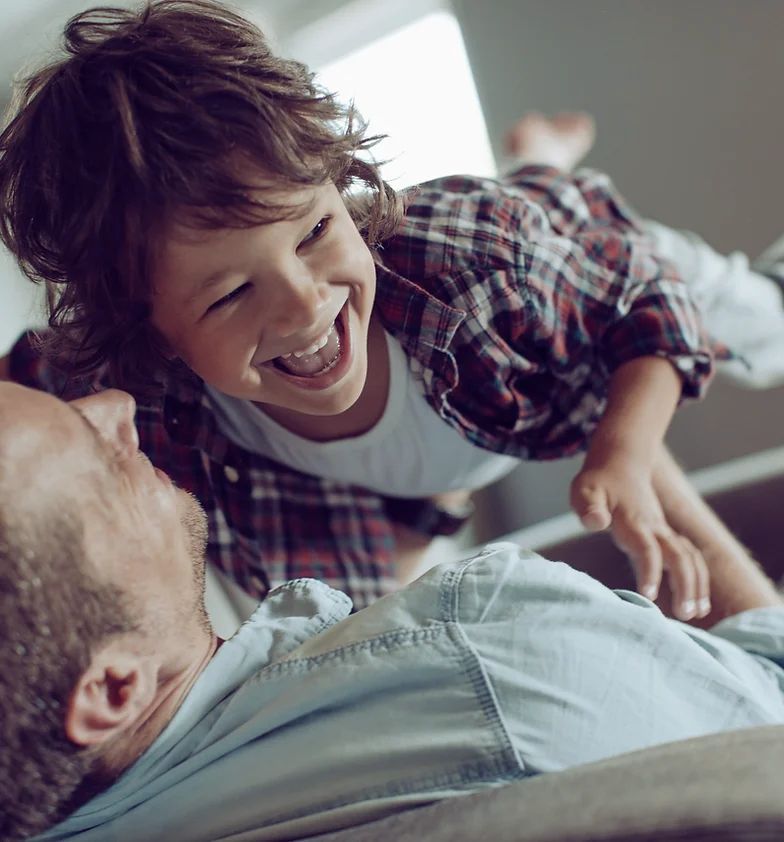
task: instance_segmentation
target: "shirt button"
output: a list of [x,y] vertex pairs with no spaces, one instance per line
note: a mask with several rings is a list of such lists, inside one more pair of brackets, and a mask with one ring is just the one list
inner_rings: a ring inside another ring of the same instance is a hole
[[226,478],[229,482],[234,483],[238,482],[239,478],[239,473],[237,469],[232,466],[224,466],[224,474]]

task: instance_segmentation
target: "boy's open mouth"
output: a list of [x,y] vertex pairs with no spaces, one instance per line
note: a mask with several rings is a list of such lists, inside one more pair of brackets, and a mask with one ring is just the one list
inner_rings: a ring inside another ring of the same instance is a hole
[[340,361],[343,354],[345,335],[345,327],[344,322],[346,306],[345,304],[333,323],[326,332],[309,346],[292,352],[286,355],[278,357],[271,361],[274,367],[283,373],[302,378],[316,378],[325,374],[333,369]]

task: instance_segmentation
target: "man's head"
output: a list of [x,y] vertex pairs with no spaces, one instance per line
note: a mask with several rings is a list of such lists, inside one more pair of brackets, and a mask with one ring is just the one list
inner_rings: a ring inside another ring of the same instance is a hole
[[214,639],[205,614],[203,599],[206,528],[204,515],[192,497],[177,489],[138,452],[131,398],[116,390],[67,404],[50,396],[8,383],[0,383],[0,640],[0,839],[24,838],[62,818],[127,767],[160,731],[214,649]]
[[[183,225],[195,232],[250,227],[300,214],[303,207],[287,202],[288,191],[334,185],[368,246],[389,234],[399,216],[399,201],[362,154],[375,142],[352,107],[344,108],[318,87],[304,65],[274,56],[259,29],[212,0],[156,0],[135,12],[124,9],[97,9],[75,16],[65,28],[65,57],[30,75],[20,88],[0,140],[0,236],[30,277],[47,283],[58,345],[85,371],[108,361],[117,384],[147,385],[178,350],[151,319],[155,285],[167,282],[159,267],[162,250]],[[259,177],[277,185],[274,192],[257,190]],[[353,188],[362,187],[370,200],[360,201]]]

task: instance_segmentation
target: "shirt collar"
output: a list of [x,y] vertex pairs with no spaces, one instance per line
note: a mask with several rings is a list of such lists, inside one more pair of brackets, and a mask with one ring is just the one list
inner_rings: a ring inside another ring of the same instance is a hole
[[287,657],[301,644],[347,617],[352,610],[352,602],[347,595],[313,579],[297,579],[274,589],[230,639],[224,642],[198,678],[169,723],[135,763],[110,787],[85,804],[62,822],[43,834],[40,839],[57,839],[86,830],[95,830],[155,794],[163,787],[168,772],[195,754],[219,726],[216,716],[239,688],[267,666]]
[[377,264],[377,278],[375,308],[384,326],[402,346],[409,357],[415,358],[426,368],[433,368],[433,352],[448,355],[450,372],[456,379],[457,371],[449,350],[457,330],[466,317],[466,311],[452,307],[418,284],[408,280],[382,264]]

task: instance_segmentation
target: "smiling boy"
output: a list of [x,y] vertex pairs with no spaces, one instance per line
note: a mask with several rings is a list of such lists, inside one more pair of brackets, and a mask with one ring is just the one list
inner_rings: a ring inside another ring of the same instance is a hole
[[[488,484],[523,459],[557,458],[590,448],[572,488],[572,505],[591,529],[609,527],[634,562],[640,589],[655,598],[663,568],[669,572],[678,616],[686,620],[709,613],[709,573],[697,540],[724,540],[697,506],[685,519],[662,474],[662,438],[679,399],[699,395],[711,369],[711,354],[684,286],[671,266],[657,257],[648,238],[605,176],[530,166],[501,181],[463,177],[438,179],[400,198],[384,183],[366,154],[373,142],[356,114],[319,89],[304,66],[272,55],[260,31],[219,4],[200,0],[161,0],[134,12],[122,9],[91,10],[73,18],[65,30],[67,56],[28,78],[0,138],[0,234],[30,278],[46,282],[53,300],[51,347],[72,372],[71,393],[113,383],[153,395],[139,408],[142,449],[204,503],[210,517],[210,557],[256,597],[291,577],[314,576],[350,593],[358,608],[394,587],[395,521],[438,532],[426,496]],[[22,339],[10,356],[11,377],[52,391],[63,387],[55,368]]]
[[[385,378],[368,377],[368,358],[385,362],[386,352],[382,326],[372,312],[375,289],[375,263],[334,183],[292,190],[267,184],[252,171],[246,177],[268,204],[292,207],[291,217],[252,227],[198,231],[186,225],[175,225],[155,268],[152,285],[157,292],[152,306],[152,322],[194,372],[219,392],[260,405],[269,417],[292,431],[324,440],[358,433],[357,427],[370,426],[381,416],[386,400]],[[388,366],[379,363],[373,371],[383,373]]]

